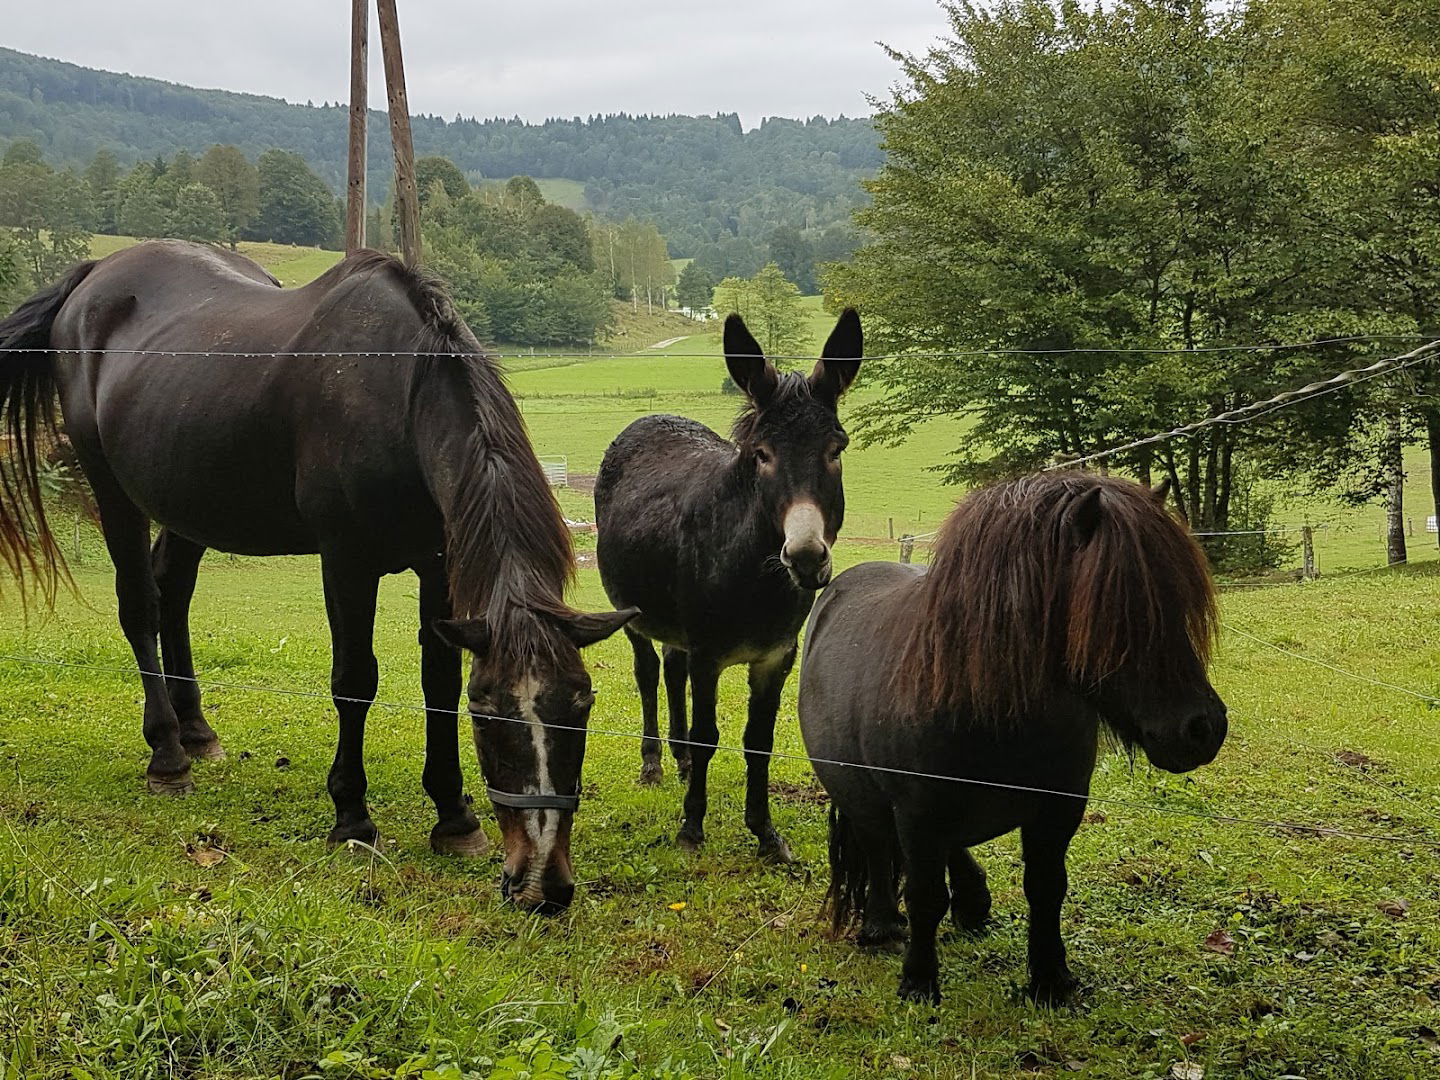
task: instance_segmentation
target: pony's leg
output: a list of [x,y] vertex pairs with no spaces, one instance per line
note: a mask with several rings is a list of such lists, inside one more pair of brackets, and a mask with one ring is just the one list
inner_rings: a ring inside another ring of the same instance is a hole
[[643,736],[641,747],[642,761],[639,783],[646,785],[659,784],[663,778],[658,727],[658,689],[660,677],[660,661],[650,640],[627,626],[625,632],[632,649],[634,660],[634,674],[642,706]]
[[691,758],[691,770],[684,802],[684,820],[677,836],[677,844],[689,850],[698,850],[704,841],[704,823],[708,802],[707,785],[709,764],[714,754],[719,735],[717,717],[717,693],[720,669],[717,664],[691,654],[688,665],[692,696],[692,722],[689,734]]
[[903,999],[939,1003],[940,997],[936,943],[937,930],[949,906],[949,895],[945,883],[947,847],[936,833],[932,823],[922,815],[896,815],[906,874],[904,892],[910,927],[910,937],[897,993]]
[[1082,800],[1073,800],[1074,805],[1056,811],[1053,816],[1022,827],[1023,885],[1030,912],[1028,954],[1030,977],[1029,994],[1041,1003],[1059,1003],[1069,996],[1077,983],[1066,963],[1066,950],[1060,932],[1060,915],[1068,884],[1065,860],[1067,848],[1078,827],[1085,805]]
[[332,846],[354,840],[374,846],[379,834],[369,815],[365,799],[368,784],[363,761],[365,719],[378,686],[378,666],[373,651],[373,634],[379,576],[372,571],[360,569],[333,555],[321,556],[326,609],[332,638],[332,695],[339,719],[339,733],[335,757],[326,783],[336,808],[336,823],[327,840]]
[[899,910],[897,887],[897,861],[900,855],[892,817],[879,827],[869,824],[861,825],[858,819],[852,825],[865,853],[867,878],[862,924],[857,937],[857,944],[863,948],[889,949],[904,941],[906,936],[906,920]]
[[119,622],[140,670],[144,694],[144,736],[153,753],[145,777],[152,793],[184,795],[193,790],[189,756],[180,739],[180,725],[165,682],[156,639],[161,629],[160,592],[152,569],[148,518],[97,470],[90,474],[101,517],[106,545],[114,566]]
[[962,932],[978,935],[984,930],[991,912],[991,899],[985,871],[967,847],[956,845],[951,852],[949,862],[950,894],[950,911],[953,922]]
[[666,645],[662,650],[669,723],[669,746],[677,768],[677,775],[682,782],[687,782],[691,771],[691,757],[688,743],[687,702],[686,697],[689,663],[686,651]]
[[420,582],[419,601],[422,688],[426,709],[425,764],[421,782],[436,807],[437,823],[431,830],[430,848],[438,854],[481,856],[489,850],[489,842],[465,794],[458,739],[458,708],[462,687],[461,654],[434,630],[435,621],[451,617],[452,609],[444,564],[438,560],[433,564],[415,569]]
[[745,823],[759,841],[759,854],[762,859],[783,863],[792,863],[796,861],[787,844],[773,827],[768,789],[770,765],[776,719],[784,683],[794,663],[796,650],[793,644],[778,657],[751,664],[749,670],[749,699],[747,723],[744,734],[747,775]]
[[178,719],[181,742],[192,760],[224,758],[224,751],[218,737],[203,715],[200,690],[195,680],[189,623],[189,613],[200,561],[206,548],[163,528],[152,547],[151,566],[159,590],[161,651],[169,697]]

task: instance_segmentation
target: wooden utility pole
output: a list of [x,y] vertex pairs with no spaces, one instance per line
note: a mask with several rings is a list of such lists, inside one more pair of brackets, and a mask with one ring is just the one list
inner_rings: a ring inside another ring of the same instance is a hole
[[387,89],[388,107],[395,164],[395,192],[399,223],[399,238],[403,259],[410,267],[418,267],[421,262],[418,191],[415,178],[413,145],[405,84],[400,34],[395,0],[378,0],[379,27]]
[[349,114],[349,145],[345,245],[347,255],[365,246],[367,133],[368,111],[368,44],[369,0],[352,0],[350,109]]

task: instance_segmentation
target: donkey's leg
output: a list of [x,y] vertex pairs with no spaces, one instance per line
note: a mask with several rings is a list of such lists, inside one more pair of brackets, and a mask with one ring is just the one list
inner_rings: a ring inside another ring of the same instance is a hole
[[465,793],[459,754],[458,727],[458,708],[462,687],[461,653],[442,639],[433,627],[436,620],[449,618],[452,610],[444,564],[441,560],[415,570],[420,580],[419,601],[422,688],[426,707],[426,753],[422,784],[436,807],[437,821],[429,837],[433,852],[477,857],[489,851],[489,842]]
[[928,819],[922,814],[897,814],[897,824],[904,857],[906,906],[910,924],[910,939],[898,988],[898,995],[906,1000],[940,1003],[936,933],[950,903],[945,881],[947,847]]
[[326,783],[336,808],[336,823],[327,840],[334,846],[354,839],[374,846],[379,834],[369,815],[365,799],[368,784],[363,761],[365,720],[378,685],[378,666],[373,651],[373,634],[379,575],[330,554],[321,557],[325,599],[332,640],[332,694],[339,719],[337,751]]
[[704,841],[704,822],[708,801],[707,789],[708,767],[718,742],[717,695],[720,667],[711,661],[690,653],[688,663],[692,695],[692,723],[689,735],[691,758],[691,770],[684,802],[684,820],[677,836],[677,844],[689,850],[698,850]]
[[783,653],[750,665],[748,718],[744,734],[747,775],[745,817],[746,825],[758,839],[760,858],[782,863],[792,863],[796,861],[787,844],[774,828],[771,817],[768,783],[775,724],[784,683],[794,664],[796,649],[793,643]]
[[691,769],[691,761],[687,715],[688,654],[683,650],[666,645],[662,650],[669,723],[668,734],[670,749],[676,764],[678,777],[683,782],[688,781]]
[[951,851],[949,860],[950,906],[952,920],[959,929],[969,934],[980,934],[988,922],[991,910],[991,899],[985,871],[967,847],[956,845]]
[[1024,864],[1023,886],[1030,912],[1028,954],[1030,977],[1029,992],[1038,1002],[1059,1003],[1069,996],[1077,984],[1066,963],[1066,949],[1060,933],[1060,915],[1068,884],[1065,861],[1067,848],[1079,825],[1085,804],[1082,800],[1069,800],[1073,805],[1041,810],[1051,815],[1021,828]]
[[200,690],[195,678],[189,624],[189,612],[199,566],[205,547],[163,528],[152,547],[151,564],[159,591],[161,652],[169,697],[178,719],[181,741],[192,760],[224,758],[224,752],[219,739],[203,715]]
[[904,941],[906,934],[906,920],[899,910],[897,888],[897,868],[901,854],[892,816],[887,814],[880,824],[874,824],[875,819],[855,819],[852,823],[854,834],[863,847],[867,868],[866,890],[862,923],[856,943],[863,948],[891,948]]
[[660,662],[650,640],[627,626],[625,632],[632,648],[634,659],[634,674],[642,706],[643,736],[641,747],[642,765],[639,780],[640,784],[651,785],[660,783],[663,777],[658,727],[658,689],[660,674]]
[[147,784],[153,793],[184,795],[193,790],[189,756],[181,742],[179,721],[166,686],[156,640],[161,627],[160,598],[150,559],[149,519],[112,484],[103,479],[93,485],[102,520],[106,544],[114,566],[119,620],[140,671],[144,693],[144,736],[153,753],[147,769]]

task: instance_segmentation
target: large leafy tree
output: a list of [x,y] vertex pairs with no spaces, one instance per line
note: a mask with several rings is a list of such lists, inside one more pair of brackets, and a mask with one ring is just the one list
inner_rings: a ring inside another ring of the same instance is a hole
[[259,188],[258,213],[249,231],[255,238],[281,243],[301,245],[319,245],[333,241],[338,225],[333,194],[297,153],[272,148],[261,155],[257,162]]
[[237,241],[260,210],[259,172],[239,148],[231,145],[214,145],[205,151],[194,170],[195,179],[209,188],[219,201],[223,223],[223,238],[234,250]]

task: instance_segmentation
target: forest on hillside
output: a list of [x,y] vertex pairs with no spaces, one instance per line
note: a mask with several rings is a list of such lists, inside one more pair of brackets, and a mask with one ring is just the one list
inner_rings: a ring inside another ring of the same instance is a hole
[[[859,242],[849,216],[866,199],[859,182],[879,168],[885,158],[869,119],[770,119],[746,132],[737,116],[637,116],[621,114],[528,123],[515,119],[413,117],[416,153],[448,157],[473,181],[523,175],[572,179],[585,185],[587,208],[616,221],[633,216],[654,222],[667,237],[672,257],[698,259],[712,276],[752,275],[771,258],[770,239],[777,228],[796,229],[822,262],[845,257]],[[275,98],[190,87],[92,69],[0,48],[0,143],[32,139],[55,166],[82,168],[104,147],[124,166],[218,143],[233,145],[252,158],[273,147],[295,152],[336,192],[343,186],[347,125],[343,103],[291,104]],[[370,174],[378,180],[391,174],[388,125],[383,113],[371,111]],[[389,184],[373,183],[372,198],[384,200]]]

